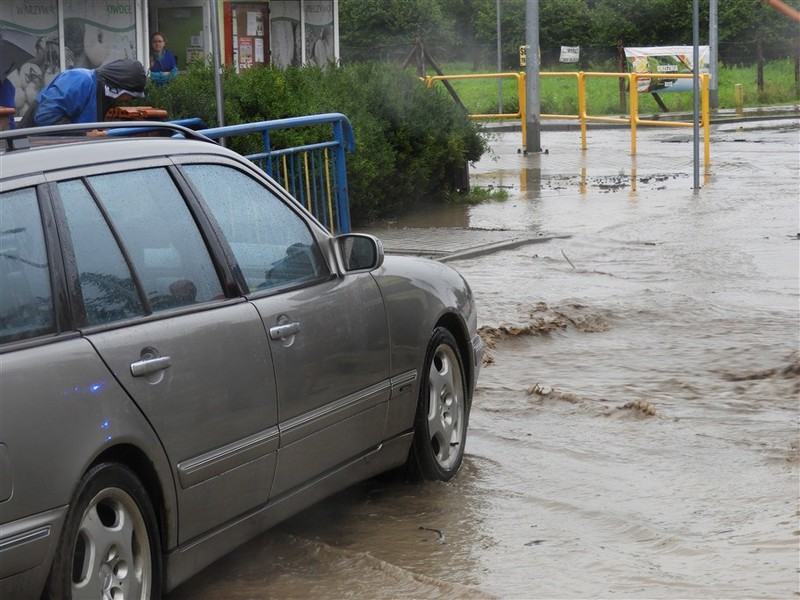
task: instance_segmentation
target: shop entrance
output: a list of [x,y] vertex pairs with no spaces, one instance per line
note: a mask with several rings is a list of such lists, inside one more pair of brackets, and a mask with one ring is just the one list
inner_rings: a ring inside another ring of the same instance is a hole
[[[166,40],[166,48],[175,54],[179,69],[184,69],[192,62],[197,59],[201,59],[212,50],[206,47],[207,41],[205,22],[205,2],[188,0],[181,2],[151,2],[149,30],[151,35],[156,32],[162,33]],[[150,51],[148,39],[148,58]]]

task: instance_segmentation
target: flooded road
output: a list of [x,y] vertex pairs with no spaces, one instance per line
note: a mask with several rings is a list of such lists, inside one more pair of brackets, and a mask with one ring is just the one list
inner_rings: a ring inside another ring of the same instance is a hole
[[579,150],[579,133],[542,133],[543,155],[518,155],[519,133],[495,134],[492,154],[472,168],[472,185],[504,187],[510,196],[502,202],[419,215],[392,226],[447,226],[534,231],[569,236],[451,263],[469,279],[479,303],[482,333],[489,349],[474,401],[464,468],[452,483],[412,485],[389,479],[370,481],[337,495],[240,548],[170,594],[169,599],[268,598],[798,598],[800,447],[798,438],[800,385],[800,244],[798,120],[714,126],[711,171],[700,190],[692,190],[691,132],[639,130],[638,157],[630,158],[628,131],[591,131],[586,153]]

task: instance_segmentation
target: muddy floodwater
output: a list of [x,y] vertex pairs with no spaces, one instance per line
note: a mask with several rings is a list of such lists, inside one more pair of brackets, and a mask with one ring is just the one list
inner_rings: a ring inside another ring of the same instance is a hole
[[800,265],[800,130],[796,120],[713,126],[710,173],[702,172],[702,189],[693,191],[691,130],[640,130],[636,157],[631,157],[628,130],[590,131],[587,152],[581,152],[578,132],[542,132],[543,155],[519,155],[520,133],[493,134],[492,153],[471,168],[471,185],[506,189],[506,201],[421,214],[390,224],[391,228],[445,226],[531,231],[556,238],[450,263],[466,276],[477,298],[487,355],[473,404],[464,468],[453,482],[413,485],[390,479],[373,480],[340,493],[240,548],[170,594],[170,599],[271,598],[798,598],[799,531]]

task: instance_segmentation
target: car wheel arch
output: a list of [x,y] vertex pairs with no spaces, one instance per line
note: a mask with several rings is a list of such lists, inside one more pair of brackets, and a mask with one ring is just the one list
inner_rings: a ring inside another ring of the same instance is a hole
[[[439,317],[433,328],[434,331],[437,327],[444,327],[452,334],[457,343],[459,352],[466,372],[467,386],[467,390],[473,390],[475,381],[475,367],[473,363],[469,336],[466,325],[463,321],[456,313],[448,312]],[[468,402],[471,402],[471,394],[468,394]]]
[[[158,534],[161,541],[161,547],[164,554],[174,545],[176,525],[173,521],[175,512],[167,504],[165,485],[169,485],[169,482],[164,483],[158,473],[157,467],[144,451],[135,445],[127,443],[123,443],[104,449],[88,466],[83,474],[87,473],[95,466],[102,463],[114,463],[128,468],[139,479],[146,490],[154,511],[159,531]],[[163,556],[158,558],[163,561]]]

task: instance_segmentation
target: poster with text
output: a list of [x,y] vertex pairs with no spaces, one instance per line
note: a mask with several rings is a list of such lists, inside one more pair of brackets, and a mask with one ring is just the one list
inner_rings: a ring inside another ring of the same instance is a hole
[[239,69],[246,69],[252,67],[254,63],[254,38],[247,36],[241,36],[237,39],[239,40],[238,51],[238,65]]
[[60,70],[60,61],[57,2],[44,0],[36,3],[17,5],[7,2],[0,2],[0,27],[14,31],[21,44],[30,50],[12,57],[10,54],[0,57],[5,62],[5,72],[1,74],[14,86],[14,107],[18,118],[25,113],[39,91],[51,81]]
[[[629,71],[633,73],[674,74],[693,74],[693,46],[666,46],[664,47],[636,47],[624,48]],[[685,92],[693,90],[693,83],[691,78],[674,79],[667,77],[650,78],[645,76],[638,79],[637,88],[638,92],[643,93]],[[708,73],[709,51],[709,46],[699,46],[699,73]]]
[[[295,0],[271,0],[270,5],[270,37],[273,64],[280,67],[299,66],[303,61],[303,38],[301,26],[300,3]],[[305,63],[325,66],[336,59],[334,52],[335,47],[333,19],[333,0],[306,0],[302,5],[304,9],[303,21],[305,25]]]

